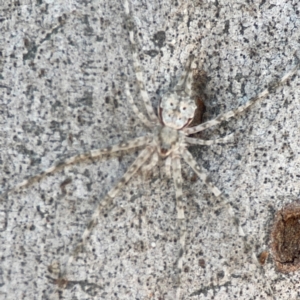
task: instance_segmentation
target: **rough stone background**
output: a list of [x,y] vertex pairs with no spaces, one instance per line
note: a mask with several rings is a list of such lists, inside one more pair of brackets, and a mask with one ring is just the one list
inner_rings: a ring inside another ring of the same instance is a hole
[[[124,28],[124,12],[121,0],[47,0],[1,1],[0,7],[0,161],[1,171],[0,182],[2,192],[60,160],[89,149],[102,147],[145,134],[146,130],[133,113],[124,95],[124,81],[130,82],[136,90],[135,101],[144,110],[135,81],[127,32]],[[66,289],[60,289],[55,276],[55,263],[65,261],[75,245],[98,202],[122,175],[136,156],[137,150],[92,162],[84,162],[56,173],[18,192],[12,192],[1,201],[0,213],[1,229],[0,258],[0,299],[174,299],[175,291],[172,280],[179,249],[173,182],[165,176],[163,165],[156,167],[151,176],[137,175],[115,200],[115,208],[101,218],[83,255],[72,266],[67,277],[69,283]],[[256,258],[261,252],[270,250],[270,230],[275,210],[299,198],[299,83],[299,72],[291,81],[238,117],[203,133],[202,138],[216,138],[234,132],[238,138],[236,143],[219,146],[190,148],[197,161],[208,170],[214,182],[224,193],[223,199],[230,201],[232,208],[218,208],[217,200],[183,163],[184,190],[188,231],[186,260],[181,278],[182,299],[300,299],[300,272],[286,275],[277,272],[270,256],[262,267]],[[295,64],[293,54],[299,47],[300,36],[299,1],[287,0],[196,1],[152,0],[148,1],[131,1],[133,17],[138,30],[138,40],[147,89],[155,107],[158,103],[159,95],[170,87],[178,77],[190,52],[204,56],[203,67],[209,79],[206,89],[207,120],[244,103],[271,82],[293,68]]]

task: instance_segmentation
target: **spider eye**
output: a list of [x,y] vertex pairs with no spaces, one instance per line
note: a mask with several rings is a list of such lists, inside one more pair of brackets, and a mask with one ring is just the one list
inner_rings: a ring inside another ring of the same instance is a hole
[[186,110],[186,107],[183,107],[183,110]]

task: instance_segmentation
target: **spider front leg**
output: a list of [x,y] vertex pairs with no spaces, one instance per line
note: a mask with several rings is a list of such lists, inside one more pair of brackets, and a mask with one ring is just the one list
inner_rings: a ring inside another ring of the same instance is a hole
[[132,177],[151,156],[155,150],[155,147],[149,146],[142,151],[126,172],[120,180],[116,186],[111,189],[100,203],[93,214],[91,219],[88,223],[87,227],[82,235],[80,241],[75,248],[73,252],[70,256],[63,272],[61,276],[62,277],[66,276],[68,269],[72,262],[78,255],[83,249],[85,244],[93,229],[98,223],[98,218],[113,205],[113,201],[122,188],[127,184]]
[[129,35],[129,39],[131,44],[133,63],[135,73],[140,91],[140,93],[147,111],[149,117],[151,121],[158,123],[158,119],[154,112],[152,105],[147,92],[146,93],[145,87],[142,70],[139,60],[138,55],[137,49],[137,45],[134,38],[134,23],[131,18],[130,15],[130,11],[129,4],[127,0],[124,0],[124,9],[127,16],[126,25]]
[[269,86],[257,95],[253,97],[246,103],[237,108],[225,113],[218,116],[214,119],[196,126],[188,128],[184,128],[183,131],[186,135],[190,135],[204,130],[208,128],[219,124],[223,121],[227,120],[233,117],[242,112],[252,105],[258,100],[268,95],[290,78],[296,73],[299,68],[300,64],[298,60],[296,65],[292,70],[287,73],[278,81],[269,85]]
[[125,86],[125,93],[127,97],[128,101],[131,105],[134,113],[146,127],[151,128],[153,127],[153,125],[139,110],[135,104],[131,94],[130,92],[129,85],[126,81]]
[[217,198],[218,197],[221,195],[221,191],[214,185],[212,184],[210,179],[209,176],[202,172],[201,168],[197,163],[191,154],[186,148],[182,148],[181,151],[181,153],[182,157],[185,161],[194,171],[198,176],[209,188],[214,194]]
[[193,77],[193,73],[191,69],[192,65],[193,61],[194,62],[195,57],[194,55],[190,55],[187,61],[183,72],[179,80],[173,90],[178,92],[183,91],[191,97],[193,92],[192,89]]

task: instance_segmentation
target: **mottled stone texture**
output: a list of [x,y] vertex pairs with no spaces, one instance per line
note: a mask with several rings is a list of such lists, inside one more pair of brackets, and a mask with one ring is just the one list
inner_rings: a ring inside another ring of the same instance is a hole
[[[93,148],[103,147],[144,134],[145,130],[131,111],[124,94],[124,81],[132,85],[136,104],[144,111],[137,89],[124,20],[122,0],[33,0],[1,1],[0,5],[0,186],[4,191],[30,176],[71,155]],[[0,299],[108,299],[174,299],[174,267],[180,247],[176,222],[174,185],[165,175],[163,167],[156,168],[151,176],[137,175],[115,200],[115,207],[100,219],[82,256],[73,265],[65,281],[56,280],[57,262],[65,261],[75,245],[98,202],[122,175],[136,156],[133,151],[97,161],[81,163],[54,174],[22,190],[3,197],[0,203]],[[274,212],[300,196],[299,145],[299,72],[290,82],[270,96],[261,100],[241,116],[203,133],[201,137],[213,139],[234,132],[237,137],[237,143],[207,147],[196,146],[189,148],[199,163],[208,169],[214,183],[224,192],[224,196],[231,204],[231,208],[225,208],[194,175],[187,166],[183,167],[184,187],[188,233],[185,265],[181,279],[182,299],[296,299],[300,294],[300,273],[284,275],[277,272],[270,257],[262,266],[256,257],[269,248],[269,235]],[[206,120],[239,106],[295,65],[293,53],[299,49],[300,33],[299,2],[290,0],[266,1],[153,0],[147,1],[132,1],[134,21],[137,26],[141,60],[145,75],[146,88],[156,108],[160,95],[169,88],[181,73],[190,52],[203,57],[203,68],[209,78],[206,89]]]

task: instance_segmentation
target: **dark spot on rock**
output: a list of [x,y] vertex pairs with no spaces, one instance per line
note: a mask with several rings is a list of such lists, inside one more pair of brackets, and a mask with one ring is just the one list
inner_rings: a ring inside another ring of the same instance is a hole
[[151,49],[153,50],[144,51],[145,54],[153,58],[154,57],[158,55],[159,53],[159,51],[155,50]]
[[163,47],[164,43],[165,43],[166,35],[164,31],[159,31],[153,35],[153,39],[152,40],[155,45],[156,46],[160,48]]

